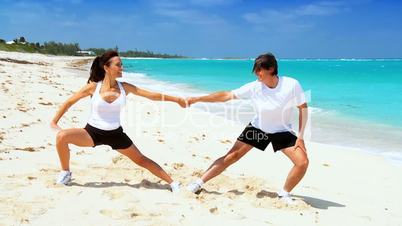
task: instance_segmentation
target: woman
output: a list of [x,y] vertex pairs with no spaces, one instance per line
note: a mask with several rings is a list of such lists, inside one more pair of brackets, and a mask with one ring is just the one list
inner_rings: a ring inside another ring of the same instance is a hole
[[[307,152],[304,142],[304,131],[308,116],[307,105],[303,91],[298,81],[292,78],[284,76],[278,76],[278,67],[276,59],[273,54],[267,53],[257,57],[254,62],[253,71],[257,76],[258,80],[244,85],[237,89],[230,91],[217,92],[206,96],[188,98],[189,105],[199,102],[224,102],[233,99],[251,99],[255,108],[257,113],[251,123],[244,129],[231,149],[227,154],[218,159],[207,169],[203,175],[194,182],[188,185],[187,189],[197,194],[200,191],[203,184],[222,173],[225,169],[239,160],[254,147],[264,151],[271,142],[274,152],[280,151],[286,155],[293,164],[282,190],[278,192],[278,196],[288,203],[292,203],[290,193],[293,189],[301,180],[305,174],[309,163]],[[299,132],[296,137],[291,124],[291,119],[292,109],[297,107],[299,111]]]
[[[100,56],[96,57],[92,64],[90,74],[87,85],[82,88],[63,103],[51,122],[51,128],[58,130],[56,141],[56,146],[62,169],[56,183],[67,185],[71,180],[72,174],[69,167],[70,154],[68,145],[72,144],[83,147],[92,147],[103,144],[108,145],[129,158],[138,165],[145,168],[158,177],[170,184],[172,191],[175,192],[179,190],[179,183],[173,181],[171,177],[155,162],[143,155],[124,132],[120,124],[120,110],[125,104],[127,94],[132,93],[153,100],[177,102],[181,107],[186,107],[186,101],[182,98],[170,96],[148,91],[127,83],[120,83],[115,79],[122,76],[123,65],[121,59],[116,51],[109,51]],[[79,128],[61,129],[57,124],[59,120],[68,109],[79,100],[91,95],[92,107],[92,111],[87,125],[83,128]]]

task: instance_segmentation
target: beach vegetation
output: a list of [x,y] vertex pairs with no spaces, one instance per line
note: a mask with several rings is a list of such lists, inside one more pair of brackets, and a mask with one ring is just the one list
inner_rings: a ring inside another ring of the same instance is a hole
[[[25,37],[14,38],[13,42],[8,43],[5,39],[0,39],[0,50],[3,51],[19,52],[38,53],[54,55],[76,56],[80,55],[84,52],[93,52],[93,55],[101,55],[107,51],[112,50],[119,50],[117,45],[113,48],[95,48],[81,49],[78,43],[65,43],[52,41],[46,42],[42,44],[38,42],[34,43],[29,43]],[[179,55],[173,54],[169,54],[157,53],[147,50],[143,51],[135,50],[120,51],[119,55],[123,57],[133,57],[156,58],[185,58]]]

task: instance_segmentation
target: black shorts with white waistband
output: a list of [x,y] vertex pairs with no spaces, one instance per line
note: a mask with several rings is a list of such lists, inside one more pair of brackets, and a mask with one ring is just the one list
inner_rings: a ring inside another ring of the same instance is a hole
[[129,147],[133,144],[132,140],[124,133],[122,127],[112,130],[105,130],[99,129],[88,124],[87,124],[84,129],[86,130],[91,137],[93,141],[94,145],[94,147],[100,145],[107,145],[111,146],[114,150],[121,149],[125,149]]
[[289,131],[274,133],[266,133],[260,129],[253,126],[249,123],[244,130],[237,139],[238,140],[254,147],[263,151],[265,150],[268,145],[272,142],[272,145],[275,152],[295,145],[297,138],[293,133]]

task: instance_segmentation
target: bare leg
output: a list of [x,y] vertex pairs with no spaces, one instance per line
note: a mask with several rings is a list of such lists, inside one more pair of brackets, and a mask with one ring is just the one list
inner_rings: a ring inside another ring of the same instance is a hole
[[79,128],[73,128],[69,129],[66,129],[59,131],[56,137],[56,146],[62,170],[64,170],[68,171],[69,169],[70,152],[68,144],[73,144],[82,147],[92,147],[93,143],[92,139],[85,129]]
[[299,148],[294,149],[294,147],[285,148],[282,152],[292,161],[294,165],[290,171],[287,177],[285,184],[283,188],[285,191],[290,192],[301,180],[305,174],[309,164],[309,161],[306,152]]
[[237,161],[242,157],[250,150],[254,147],[250,145],[240,141],[236,141],[235,143],[229,152],[225,155],[216,160],[206,171],[202,176],[201,178],[204,183],[215,177],[221,173],[229,166]]
[[134,144],[129,147],[130,148],[123,149],[119,149],[118,151],[129,158],[135,163],[140,166],[148,170],[153,174],[163,180],[170,184],[171,183],[173,182],[172,178],[156,163],[152,160],[142,154]]

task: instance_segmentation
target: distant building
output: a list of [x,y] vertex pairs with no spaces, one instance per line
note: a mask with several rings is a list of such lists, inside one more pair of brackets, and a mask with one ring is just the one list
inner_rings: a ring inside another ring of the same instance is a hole
[[77,51],[76,53],[81,56],[92,56],[96,55],[95,52],[91,51],[79,50],[81,51]]
[[14,44],[16,42],[12,41],[7,41],[6,44]]

